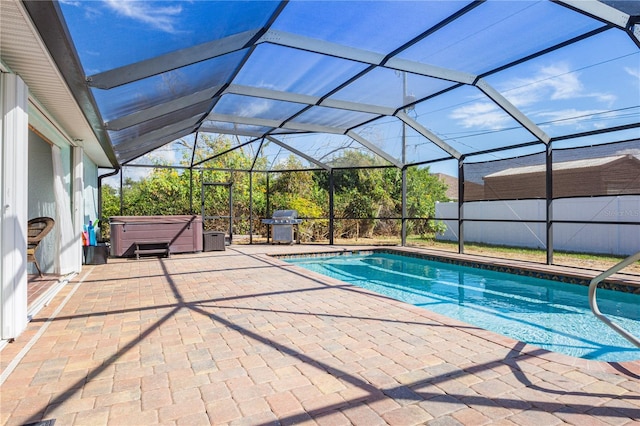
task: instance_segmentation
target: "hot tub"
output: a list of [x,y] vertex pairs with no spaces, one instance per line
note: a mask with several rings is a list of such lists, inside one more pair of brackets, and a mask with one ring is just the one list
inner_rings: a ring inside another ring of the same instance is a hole
[[197,215],[171,215],[167,216],[114,216],[109,219],[111,234],[111,256],[118,257],[134,257],[137,243],[169,243],[169,253],[201,252],[203,248],[203,234],[202,217]]

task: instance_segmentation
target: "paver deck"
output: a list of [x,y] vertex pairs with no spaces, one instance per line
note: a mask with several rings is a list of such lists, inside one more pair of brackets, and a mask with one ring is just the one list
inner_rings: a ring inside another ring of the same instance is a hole
[[343,425],[456,425],[460,424],[551,425],[640,425],[640,362],[617,364],[581,360],[548,352],[306,271],[269,257],[264,253],[333,250],[337,247],[317,246],[232,246],[223,251],[136,260],[110,259],[107,265],[86,266],[29,324],[27,331],[1,351],[0,424],[21,425],[53,418],[57,425],[183,425],[269,425],[274,424]]

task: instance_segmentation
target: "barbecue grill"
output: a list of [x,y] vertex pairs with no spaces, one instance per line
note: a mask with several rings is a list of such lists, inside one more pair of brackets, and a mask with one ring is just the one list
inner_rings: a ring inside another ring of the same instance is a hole
[[[262,223],[270,225],[272,229],[272,243],[283,243],[292,244],[294,241],[294,225],[298,225],[303,221],[297,218],[298,215],[296,210],[275,210],[271,219],[262,219]],[[299,232],[298,234],[298,242],[299,244]]]

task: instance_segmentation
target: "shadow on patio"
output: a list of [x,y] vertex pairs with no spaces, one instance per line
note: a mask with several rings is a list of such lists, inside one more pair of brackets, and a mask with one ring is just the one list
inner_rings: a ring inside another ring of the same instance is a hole
[[50,306],[46,307],[17,341],[2,350],[2,422],[11,426],[54,418],[62,424],[365,424],[492,423],[539,424],[605,422],[623,423],[640,419],[640,387],[638,362],[619,365],[586,361],[553,354],[330,279],[323,279],[264,256],[263,252],[295,249],[291,248],[242,246],[223,251],[135,261],[114,258],[106,265],[90,267],[63,289]]

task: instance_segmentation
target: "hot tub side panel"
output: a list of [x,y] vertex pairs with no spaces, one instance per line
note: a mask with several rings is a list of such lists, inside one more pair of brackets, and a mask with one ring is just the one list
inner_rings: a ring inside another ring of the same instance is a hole
[[134,256],[135,242],[157,242],[170,241],[170,253],[202,252],[202,216],[176,215],[174,216],[115,216],[110,218],[111,234],[111,256],[124,257]]

